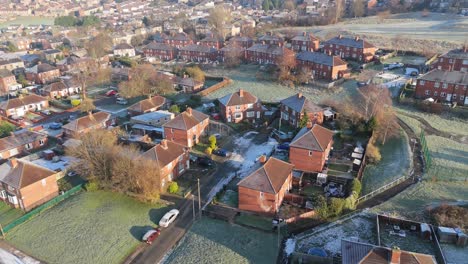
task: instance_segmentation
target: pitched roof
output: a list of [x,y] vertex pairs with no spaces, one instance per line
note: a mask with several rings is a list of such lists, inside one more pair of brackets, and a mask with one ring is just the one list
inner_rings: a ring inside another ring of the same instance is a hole
[[46,63],[43,63],[36,65],[33,67],[28,69],[29,72],[36,73],[41,73],[56,70],[57,68]]
[[180,48],[181,51],[190,51],[206,53],[213,53],[217,51],[215,48],[204,45],[190,44],[186,46]]
[[26,130],[21,131],[16,133],[13,133],[13,135],[6,137],[0,139],[0,152],[3,151],[15,148],[21,146],[22,146],[28,143],[31,143],[40,139],[46,138],[47,136],[39,133],[27,130]]
[[62,127],[65,129],[67,129],[72,131],[79,132],[83,130],[102,123],[110,119],[110,114],[106,112],[99,112],[92,114],[92,117],[89,115],[76,119],[67,124]]
[[280,103],[292,109],[297,112],[302,113],[300,112],[306,111],[309,113],[319,112],[323,110],[323,109],[312,102],[300,93],[297,94],[289,97],[280,101]]
[[325,42],[325,43],[329,44],[333,44],[345,46],[355,48],[361,48],[359,49],[368,48],[376,47],[363,39],[359,38],[350,38],[339,36],[337,36]]
[[299,60],[311,62],[328,66],[333,66],[346,65],[348,64],[344,61],[338,56],[331,56],[327,54],[318,52],[317,52],[304,51],[297,54],[296,57]]
[[0,69],[0,78],[3,78],[13,76],[13,74],[8,70],[4,69]]
[[307,128],[302,128],[296,136],[291,142],[290,147],[301,148],[316,151],[321,151],[321,152],[325,151],[328,145],[333,139],[333,132],[319,125],[315,124],[309,131]]
[[184,112],[176,116],[175,118],[163,125],[163,127],[173,128],[183,130],[188,130],[202,122],[204,120],[209,118],[209,116],[196,110],[191,109],[192,114],[189,114],[188,111],[184,111]]
[[241,180],[237,185],[240,186],[251,189],[266,193],[270,193],[274,194],[278,193],[288,177],[292,172],[294,165],[278,159],[272,157],[261,167],[248,176]]
[[440,56],[440,57],[447,58],[460,59],[464,59],[462,60],[468,59],[468,51],[462,48],[460,49],[455,49],[451,50],[448,52]]
[[175,160],[180,156],[185,153],[186,147],[180,144],[171,141],[165,140],[165,144],[167,144],[167,148],[163,147],[163,145],[159,144],[155,146],[141,155],[142,158],[156,162],[159,167],[162,168],[168,164]]
[[48,101],[48,99],[44,97],[34,94],[30,94],[20,98],[18,98],[10,99],[6,101],[0,102],[0,109],[6,110],[13,109],[27,105],[32,104],[39,103],[44,101]]
[[63,91],[61,90],[67,89],[67,87],[64,82],[60,81],[58,82],[54,82],[49,84],[43,87],[44,91],[48,92],[59,91]]
[[175,36],[170,36],[169,39],[181,41],[188,41],[192,39],[184,32],[181,32],[174,35]]
[[247,49],[247,51],[251,51],[265,53],[275,55],[282,55],[291,51],[292,54],[292,51],[287,48],[286,48],[283,46],[274,45],[262,44],[254,44],[254,45]]
[[292,38],[293,41],[314,41],[319,40],[318,38],[314,36],[309,32],[303,32],[303,33]]
[[[233,106],[238,105],[253,104],[257,102],[258,102],[258,98],[250,93],[241,89],[241,90],[238,91],[231,94],[229,94],[219,99],[218,99],[220,103],[226,106]],[[242,92],[242,97],[241,95]]]
[[116,44],[118,45],[114,46],[114,50],[127,49],[134,49],[134,47],[127,43],[123,42],[124,43]]
[[163,106],[166,102],[166,98],[156,95],[158,96],[154,96],[151,98],[146,99],[136,103],[129,107],[128,106],[128,110],[142,113],[148,110],[155,108],[159,108]]
[[154,42],[152,42],[147,45],[146,46],[144,49],[157,50],[173,50],[174,48],[168,44],[164,43]]
[[446,71],[437,69],[433,69],[424,75],[418,78],[418,79],[423,80],[432,81],[447,82],[445,83],[459,84],[468,85],[468,72],[450,71]]
[[184,78],[180,77],[176,77],[175,79],[174,77],[174,83],[180,85],[184,86],[195,87],[202,86],[203,84],[203,82],[196,81],[196,80],[190,77]]
[[8,59],[0,59],[0,65],[6,65],[14,63],[22,63],[22,60],[19,58],[12,58]]
[[28,161],[20,160],[16,160],[17,164],[16,166],[12,167],[12,165],[8,162],[0,166],[0,181],[8,185],[17,189],[20,189],[53,175],[57,173],[56,172],[43,167],[39,166]]

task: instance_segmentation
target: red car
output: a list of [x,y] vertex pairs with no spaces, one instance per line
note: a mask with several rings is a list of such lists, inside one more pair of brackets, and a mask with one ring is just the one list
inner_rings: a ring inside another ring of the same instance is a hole
[[110,91],[106,92],[106,96],[111,97],[111,96],[115,96],[117,93],[117,91],[115,90],[108,90]]
[[154,228],[154,229],[147,231],[143,237],[142,240],[148,244],[151,245],[154,240],[158,237],[159,237],[161,230],[158,228]]

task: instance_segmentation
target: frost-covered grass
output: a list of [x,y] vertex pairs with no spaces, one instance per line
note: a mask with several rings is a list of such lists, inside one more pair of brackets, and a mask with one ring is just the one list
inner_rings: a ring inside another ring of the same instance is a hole
[[349,81],[338,87],[328,89],[309,86],[300,86],[295,88],[291,88],[272,81],[261,81],[256,79],[256,74],[259,69],[260,65],[242,65],[237,68],[229,69],[218,68],[207,71],[207,74],[217,76],[226,76],[232,79],[233,83],[208,95],[206,99],[216,99],[239,90],[240,88],[250,92],[264,101],[271,102],[277,102],[299,92],[301,92],[312,101],[317,103],[324,99],[332,98],[339,99],[354,92],[356,87],[354,81]]
[[298,234],[299,237],[296,242],[296,247],[295,251],[306,253],[311,248],[321,248],[327,251],[328,254],[335,255],[341,252],[341,239],[348,239],[357,238],[359,242],[373,244],[377,243],[377,238],[375,216],[370,216],[358,214],[343,220],[336,220],[333,224],[326,226],[317,228],[306,235]]
[[416,110],[412,108],[408,108],[398,107],[398,111],[402,113],[406,113],[408,114],[415,115],[424,119],[434,128],[444,132],[457,134],[462,135],[468,135],[468,121],[464,120],[454,117],[448,113],[443,113],[439,115],[421,112]]
[[10,207],[10,206],[3,202],[1,202],[0,205],[0,223],[2,226],[6,226],[7,225],[13,221],[17,219],[23,215],[23,212],[19,209]]
[[434,176],[437,180],[450,181],[468,181],[468,145],[459,143],[449,139],[437,136],[431,136],[426,136],[426,139],[432,160],[432,164],[428,172],[428,177],[432,179]]
[[386,142],[383,146],[379,145],[382,159],[378,164],[368,164],[365,169],[362,181],[362,195],[366,194],[398,178],[408,174],[408,171],[410,167],[410,149],[408,143],[408,139],[405,133],[402,132],[399,137],[392,138]]
[[417,120],[413,118],[406,116],[402,114],[398,114],[398,118],[399,118],[412,129],[414,133],[419,136],[421,132],[421,123]]
[[111,192],[97,191],[95,192],[84,192],[70,198],[50,209],[33,218],[27,222],[18,226],[8,233],[7,240],[21,250],[48,263],[58,263],[62,264],[71,263],[75,264],[82,263],[119,263],[130,253],[135,249],[145,231],[155,226],[155,224],[168,209],[159,205],[144,204],[125,196]]
[[398,217],[419,221],[427,221],[424,217],[425,210],[428,206],[435,205],[446,202],[468,199],[468,182],[437,182],[427,179],[419,183],[410,187],[401,193],[382,204],[372,208],[372,211],[380,213],[388,213]]
[[229,264],[236,263],[254,263],[267,264],[276,262],[278,251],[276,234],[272,233],[267,233],[236,225],[232,225],[223,221],[206,218],[202,218],[202,220],[195,222],[181,243],[171,254],[167,259],[166,263],[196,264],[201,263],[224,263]]

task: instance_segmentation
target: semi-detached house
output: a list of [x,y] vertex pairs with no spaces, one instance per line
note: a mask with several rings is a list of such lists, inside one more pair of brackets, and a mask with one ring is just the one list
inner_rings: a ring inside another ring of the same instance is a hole
[[206,130],[209,124],[209,116],[205,114],[195,110],[189,107],[187,110],[180,114],[170,121],[163,125],[164,131],[164,136],[167,140],[176,142],[190,148],[197,144],[198,144],[200,137],[205,134],[205,130]]
[[373,45],[365,40],[358,37],[352,38],[342,37],[344,36],[340,35],[325,42],[323,50],[328,54],[338,55],[342,58],[347,59],[351,59],[362,62],[367,62],[371,61],[374,57],[377,48]]
[[452,71],[447,71],[436,69],[434,69],[417,79],[415,93],[415,97],[421,99],[432,98],[439,101],[455,103],[459,105],[468,105],[468,94],[467,90],[468,86],[468,72]]
[[220,113],[226,122],[238,123],[242,121],[246,120],[253,123],[257,122],[262,118],[263,114],[263,109],[262,105],[260,101],[257,97],[246,91],[242,89],[234,93],[225,96],[219,99],[220,105]]

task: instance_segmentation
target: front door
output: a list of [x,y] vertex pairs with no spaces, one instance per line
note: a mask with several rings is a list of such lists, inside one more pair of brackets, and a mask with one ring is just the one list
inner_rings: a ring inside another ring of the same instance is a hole
[[231,115],[228,115],[227,118],[227,122],[231,122]]
[[257,111],[257,119],[260,119],[260,115],[261,115],[260,111]]

